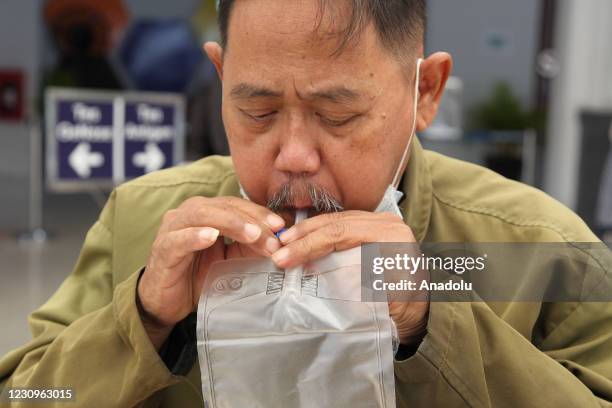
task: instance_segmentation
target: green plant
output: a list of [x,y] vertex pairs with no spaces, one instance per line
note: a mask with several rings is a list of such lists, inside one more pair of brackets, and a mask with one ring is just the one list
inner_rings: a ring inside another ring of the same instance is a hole
[[536,112],[528,111],[523,109],[520,102],[513,92],[510,86],[504,82],[500,82],[495,86],[489,99],[474,109],[472,115],[472,127],[479,130],[523,130],[529,128],[540,129],[545,121],[543,115]]

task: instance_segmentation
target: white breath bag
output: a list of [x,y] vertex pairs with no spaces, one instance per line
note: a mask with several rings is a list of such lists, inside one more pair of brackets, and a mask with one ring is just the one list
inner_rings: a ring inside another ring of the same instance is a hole
[[361,302],[361,255],[359,247],[347,251],[338,252],[301,267],[288,270],[279,269],[268,259],[244,259],[224,261],[214,264],[208,273],[198,308],[197,343],[204,401],[207,408],[282,407],[395,407],[392,337],[393,329],[386,302]]

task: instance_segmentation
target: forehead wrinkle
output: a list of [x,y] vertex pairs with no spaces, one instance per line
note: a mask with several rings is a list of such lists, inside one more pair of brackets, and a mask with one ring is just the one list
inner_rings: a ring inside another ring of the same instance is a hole
[[232,88],[230,95],[235,99],[265,98],[279,98],[282,96],[282,92],[276,91],[265,87],[252,84],[244,83],[240,83]]
[[296,93],[300,99],[309,101],[324,100],[334,103],[341,104],[345,104],[357,101],[362,98],[362,94],[358,91],[347,87],[343,85],[338,86],[334,86],[318,90],[302,92],[301,94],[296,88]]

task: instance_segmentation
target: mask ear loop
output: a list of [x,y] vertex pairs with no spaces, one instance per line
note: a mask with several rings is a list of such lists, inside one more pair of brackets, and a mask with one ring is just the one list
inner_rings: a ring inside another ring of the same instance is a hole
[[419,58],[416,65],[416,74],[414,94],[413,123],[412,130],[401,160],[394,176],[392,185],[397,188],[399,184],[401,176],[401,171],[406,160],[408,155],[413,136],[415,135],[416,129],[418,106],[419,95],[420,73],[420,66],[423,60]]
[[240,182],[238,182],[240,190],[240,195],[241,195],[243,199],[250,201],[251,201],[249,197],[243,187]]

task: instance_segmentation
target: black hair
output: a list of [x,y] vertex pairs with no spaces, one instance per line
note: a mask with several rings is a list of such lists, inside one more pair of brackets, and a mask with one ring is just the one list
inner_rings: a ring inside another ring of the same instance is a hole
[[[349,42],[358,37],[369,22],[373,22],[376,31],[383,46],[393,53],[400,55],[415,49],[415,45],[423,42],[427,23],[426,0],[346,0],[350,9],[347,26],[339,32],[339,44],[337,52],[341,51]],[[227,48],[229,24],[232,8],[237,0],[220,0],[218,8],[218,21],[223,49]],[[327,7],[337,5],[340,0],[318,0],[320,4],[320,11],[321,19]]]

